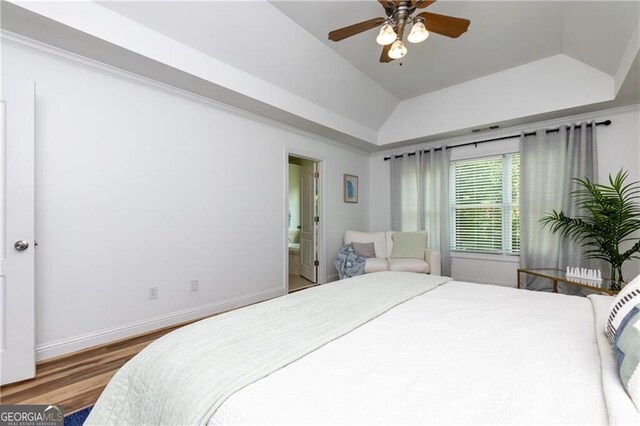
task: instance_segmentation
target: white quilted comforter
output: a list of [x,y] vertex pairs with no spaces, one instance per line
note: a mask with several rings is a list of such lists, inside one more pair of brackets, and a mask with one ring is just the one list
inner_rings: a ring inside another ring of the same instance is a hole
[[[401,305],[350,333],[231,396],[211,418],[210,424],[530,424],[619,424],[640,425],[640,416],[616,376],[613,356],[604,336],[602,323],[611,304],[612,297],[585,298],[459,282],[450,282]],[[594,308],[598,314],[598,325],[594,319]]]
[[640,424],[640,416],[617,380],[610,347],[603,344],[602,322],[613,298],[568,296],[458,282],[420,274],[387,272],[371,274],[308,290],[202,321],[177,331],[155,342],[121,369],[98,402],[87,424],[402,424]]
[[342,336],[400,304],[447,282],[450,278],[417,274],[388,272],[367,278],[363,277],[329,284],[275,299],[200,321],[177,330],[153,342],[119,370],[100,397],[85,424],[145,424],[150,425],[173,424],[204,424],[230,395],[248,385],[301,358],[333,340]]

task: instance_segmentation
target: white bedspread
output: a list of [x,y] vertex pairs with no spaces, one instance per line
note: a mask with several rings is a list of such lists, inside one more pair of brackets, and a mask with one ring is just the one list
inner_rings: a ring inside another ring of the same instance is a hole
[[594,312],[591,301],[585,298],[458,282],[450,282],[394,308],[385,314],[293,363],[246,387],[227,399],[210,420],[210,424],[364,424],[400,424],[608,424],[608,415],[603,392],[599,351],[595,335]]
[[153,342],[119,370],[100,397],[85,424],[145,424],[149,425],[172,424],[205,424],[229,395],[285,366],[384,313],[395,306],[447,282],[451,278],[396,272],[385,272],[368,277],[358,277],[278,298],[194,323],[179,329]]

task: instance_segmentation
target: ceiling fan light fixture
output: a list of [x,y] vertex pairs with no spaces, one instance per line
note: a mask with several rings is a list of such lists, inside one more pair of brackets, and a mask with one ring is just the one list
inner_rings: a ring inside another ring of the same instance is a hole
[[392,45],[388,53],[388,56],[393,59],[399,59],[405,56],[407,52],[407,48],[404,45],[401,40],[396,40]]
[[410,33],[407,38],[409,42],[414,43],[419,43],[427,39],[429,35],[429,33],[425,26],[424,21],[418,18],[413,25]]
[[393,29],[392,26],[387,23],[382,26],[376,40],[379,45],[387,45],[393,43],[397,39],[397,35]]
[[379,30],[376,39],[377,43],[383,46],[379,59],[379,63],[388,63],[402,58],[408,53],[406,47],[403,43],[404,37],[409,31],[409,26],[413,27],[407,37],[410,43],[420,43],[429,37],[430,32],[453,39],[457,38],[468,31],[470,20],[451,16],[427,12],[418,12],[419,9],[425,9],[438,0],[378,0],[379,4],[383,7],[385,16],[379,16],[328,32],[328,39],[332,41],[337,42],[367,31],[375,29]]

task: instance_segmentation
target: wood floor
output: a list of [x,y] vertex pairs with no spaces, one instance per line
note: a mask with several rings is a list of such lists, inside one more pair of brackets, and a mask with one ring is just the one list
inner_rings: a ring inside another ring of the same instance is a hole
[[86,407],[93,405],[110,379],[121,366],[154,340],[175,329],[187,324],[183,323],[178,325],[157,330],[153,332],[103,345],[44,361],[38,364],[36,368],[36,378],[0,387],[0,403],[5,404],[63,404],[65,416]]
[[[0,387],[0,404],[63,404],[65,416],[94,404],[111,378],[119,368],[154,340],[174,330],[198,320],[194,320],[156,330],[152,332],[98,346],[38,363],[36,370],[36,378]],[[316,285],[306,280],[296,282],[289,292],[297,291]]]
[[316,284],[310,281],[299,275],[289,274],[289,293],[290,293],[311,287],[315,286]]

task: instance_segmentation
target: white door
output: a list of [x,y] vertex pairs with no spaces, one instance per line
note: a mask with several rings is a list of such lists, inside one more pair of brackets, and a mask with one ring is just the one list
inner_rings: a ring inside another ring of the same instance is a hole
[[34,253],[34,168],[35,114],[35,86],[33,82],[25,81],[3,81],[0,96],[0,281],[0,385],[35,377]]
[[304,164],[301,171],[301,196],[300,223],[301,227],[300,232],[300,275],[314,283],[317,283],[317,261],[316,234],[317,225],[316,218],[316,194],[317,184],[316,163],[311,161],[305,160]]

